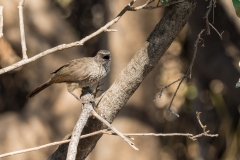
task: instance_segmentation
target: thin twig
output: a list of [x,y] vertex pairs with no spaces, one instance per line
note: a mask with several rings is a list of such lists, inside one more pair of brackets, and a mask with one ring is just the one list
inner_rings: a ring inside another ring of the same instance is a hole
[[[200,135],[193,136],[193,134],[187,133],[125,133],[127,134],[122,134],[127,137],[136,136],[154,136],[158,137],[177,136],[184,136],[191,139],[192,140],[196,140],[194,139],[189,137],[193,137],[197,138],[201,136],[205,136],[202,134],[198,134]],[[66,143],[69,143],[70,141],[70,139],[66,140],[64,140],[50,143],[36,147],[31,148],[17,151],[7,153],[0,155],[0,159],[1,158],[9,156],[12,156],[18,154],[26,153],[27,152],[36,151],[44,148],[49,147]],[[101,134],[111,135],[118,136],[117,134],[112,131],[108,131],[107,129],[103,129],[89,134],[83,135],[79,138],[81,139],[96,135]],[[211,136],[213,136],[212,134]]]
[[114,127],[103,118],[99,115],[97,114],[95,110],[92,110],[92,115],[94,116],[108,127],[119,136],[125,141],[133,148],[136,150],[140,150],[136,147],[135,147],[133,142],[132,142],[120,132]]
[[200,117],[201,112],[196,112],[196,116],[199,123],[199,124],[203,130],[203,132],[202,133],[195,136],[192,136],[191,139],[196,140],[196,138],[204,136],[212,137],[216,137],[219,135],[217,134],[207,134],[211,131],[206,131],[206,127],[208,126],[202,124]]
[[[204,46],[204,42],[202,38],[201,39],[201,35],[205,32],[205,34],[209,35],[210,33],[210,29],[209,25],[211,25],[219,35],[222,40],[222,35],[223,31],[221,34],[214,28],[214,26],[209,23],[208,17],[213,6],[213,0],[209,0],[209,4],[207,8],[208,8],[204,17],[204,18],[206,25],[206,29],[201,30],[201,31],[198,35],[198,37],[195,42],[194,45],[194,53],[189,67],[187,71],[184,76],[175,81],[164,87],[160,89],[159,97],[161,97],[162,93],[165,88],[167,88],[173,84],[179,81],[180,81],[178,85],[176,90],[175,91],[168,108],[167,108],[170,113],[172,113],[179,117],[179,115],[172,111],[171,108],[173,101],[184,79],[189,78],[187,77],[191,78],[192,73],[192,69],[195,59],[196,59],[197,47],[200,42],[203,41],[203,45],[201,46]],[[156,99],[155,97],[154,101]],[[214,4],[215,6],[215,1]]]
[[[129,137],[134,136],[154,136],[159,137],[159,136],[163,137],[170,136],[184,136],[191,139],[191,140],[195,140],[200,137],[205,136],[212,137],[216,137],[219,135],[217,134],[207,134],[211,131],[205,131],[206,127],[206,126],[203,125],[200,119],[200,112],[198,112],[197,111],[196,116],[200,125],[203,129],[203,133],[196,135],[195,135],[188,133],[126,133],[122,135]],[[36,147],[31,148],[23,150],[12,152],[7,153],[0,155],[0,159],[1,158],[14,155],[23,153],[28,152],[39,150],[44,148],[56,145],[58,145],[70,142],[70,140],[64,140],[56,142],[55,142],[43,145]],[[114,135],[118,135],[113,131],[109,131],[108,129],[104,129],[102,130],[101,130],[84,135],[83,135],[80,137],[81,139],[96,135],[101,134]]]
[[205,29],[203,29],[199,34],[197,39],[196,40],[194,44],[194,51],[192,59],[189,67],[187,71],[183,77],[180,81],[176,90],[172,98],[169,106],[168,109],[170,112],[171,113],[172,113],[179,117],[179,115],[175,113],[171,110],[171,106],[176,95],[179,89],[181,84],[182,84],[183,80],[187,78],[187,77],[191,78],[193,65],[196,58],[197,50],[198,45],[201,41],[202,40],[201,35],[204,33]]
[[201,121],[200,116],[201,112],[196,112],[196,116],[198,121],[200,125],[203,130],[203,132],[206,132],[206,125],[203,125]]
[[[219,135],[217,134],[204,134],[209,132],[208,130],[207,132],[199,134],[194,136],[193,134],[187,133],[128,133],[122,134],[127,137],[138,136],[152,136],[159,137],[176,136],[184,136],[191,139],[191,140],[195,140],[200,137],[205,136],[212,137],[216,137]],[[36,147],[31,148],[23,150],[11,152],[0,155],[0,159],[1,158],[14,155],[28,152],[35,151],[48,147],[49,147],[66,143],[69,143],[70,141],[70,139],[66,140],[64,140],[50,143]],[[113,135],[118,136],[117,134],[112,131],[109,131],[106,129],[102,130],[100,130],[89,134],[83,135],[80,137],[81,139],[96,135],[100,134]]]
[[3,35],[3,6],[0,6],[0,39]]
[[107,29],[103,32],[117,32],[119,30],[113,29]]
[[202,29],[198,35],[198,38],[196,40],[194,44],[194,51],[192,59],[189,67],[187,72],[186,73],[187,76],[188,74],[190,79],[192,75],[192,70],[194,62],[195,61],[198,48],[198,44],[201,42],[205,43],[204,42],[202,38],[201,39],[202,34],[206,31],[205,30],[204,28],[203,31]]
[[209,24],[216,32],[219,36],[222,41],[222,35],[224,32],[223,30],[222,33],[218,32],[218,31],[210,22]]
[[205,29],[203,29],[199,34],[197,39],[196,40],[194,44],[194,51],[192,59],[188,69],[184,76],[167,85],[160,89],[159,97],[161,97],[163,90],[176,83],[176,82],[180,82],[179,83],[175,91],[173,96],[167,109],[169,112],[175,114],[178,118],[179,116],[179,115],[171,110],[171,107],[174,99],[184,79],[189,78],[187,77],[191,78],[193,65],[196,58],[197,49],[198,45],[201,41],[203,41],[203,38],[202,40],[201,35],[205,32]]
[[214,0],[209,0],[209,4],[207,8],[208,8],[204,17],[202,18],[205,20],[206,26],[206,32],[204,32],[208,35],[210,35],[210,31],[209,22],[208,18],[211,11],[212,10],[213,2],[212,1]]
[[162,93],[164,90],[165,89],[169,87],[177,82],[181,80],[186,76],[184,74],[184,76],[178,79],[167,85],[160,89],[160,91],[158,95],[158,97],[155,97],[154,102],[156,99],[157,98],[161,98],[162,97]]
[[19,3],[18,10],[19,8],[19,12],[20,28],[21,42],[22,48],[23,60],[29,59],[28,58],[26,51],[27,52],[25,37],[24,28],[23,12],[23,10],[24,2],[26,0],[21,0]]
[[147,0],[145,4],[142,5],[137,7],[133,7],[129,8],[129,11],[136,11],[142,9],[148,5],[155,1],[156,0]]
[[[50,143],[36,147],[31,148],[18,151],[11,152],[0,155],[0,159],[1,158],[14,155],[23,153],[27,152],[36,151],[44,148],[53,146],[62,144],[67,143],[68,143],[72,140],[70,139],[66,140],[64,140]],[[81,139],[96,135],[100,134],[104,134],[102,133],[107,132],[107,129],[103,130],[102,130],[90,133],[89,134],[83,135],[80,137]]]
[[[187,133],[126,133],[122,135],[126,136],[130,136],[128,137],[135,136],[150,136],[161,137],[176,136],[182,136],[189,137],[193,136],[193,134]],[[117,134],[111,131],[108,131],[105,133],[104,134],[112,135],[116,135]]]
[[215,20],[215,16],[214,18],[215,13],[215,9],[214,9],[216,6],[216,0],[213,0],[213,5],[212,8],[213,12],[212,16],[213,14],[212,20],[212,24],[214,24]]

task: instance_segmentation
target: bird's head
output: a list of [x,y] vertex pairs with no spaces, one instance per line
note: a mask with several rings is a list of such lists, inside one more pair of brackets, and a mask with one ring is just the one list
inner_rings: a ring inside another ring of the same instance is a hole
[[100,50],[99,52],[98,50],[97,56],[96,54],[95,58],[97,62],[101,62],[103,65],[106,64],[110,63],[111,59],[110,52],[106,50]]

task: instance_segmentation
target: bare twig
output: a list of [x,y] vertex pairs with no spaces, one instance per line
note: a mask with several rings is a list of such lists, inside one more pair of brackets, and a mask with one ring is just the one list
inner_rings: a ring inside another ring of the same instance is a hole
[[209,24],[216,32],[219,36],[222,41],[222,35],[224,32],[223,30],[221,33],[219,32],[218,31],[210,22]]
[[103,32],[117,32],[119,30],[113,29],[107,29]]
[[213,7],[212,5],[213,15],[212,13],[213,17],[212,16],[213,20],[212,18],[212,24],[214,24],[215,20],[215,16],[214,18],[215,13],[215,9],[214,9],[216,6],[216,0],[213,0]]
[[148,5],[155,1],[156,0],[147,0],[145,4],[142,5],[137,7],[133,7],[129,8],[129,11],[136,11],[142,9]]
[[87,121],[93,110],[93,105],[92,103],[94,99],[92,92],[90,87],[84,87],[83,89],[82,87],[81,101],[83,105],[83,109],[82,110],[79,118],[74,128],[71,136],[71,140],[69,144],[67,155],[67,160],[75,160],[77,152],[78,142],[79,144],[81,134],[83,129],[86,124]]
[[188,78],[187,77],[191,78],[192,73],[192,69],[194,62],[196,58],[197,49],[198,45],[201,41],[202,40],[201,35],[204,33],[205,29],[203,30],[199,33],[198,37],[195,42],[194,45],[194,51],[192,59],[189,67],[187,71],[180,81],[176,90],[173,96],[169,106],[168,109],[170,112],[171,113],[172,113],[179,117],[179,115],[175,113],[171,110],[171,106],[174,99],[184,79]]
[[[192,139],[190,140],[195,140],[200,137],[205,136],[212,137],[216,137],[219,135],[215,134],[207,134],[207,135],[204,133],[209,133],[209,131],[207,131],[207,132],[199,134],[194,136],[193,134],[187,133],[128,133],[122,134],[127,137],[136,136],[151,136],[160,137],[177,136],[182,136]],[[66,140],[64,140],[51,143],[50,143],[36,147],[31,148],[23,150],[12,152],[7,153],[0,155],[0,159],[1,158],[14,155],[28,152],[35,151],[48,147],[49,147],[66,143],[69,143],[70,141],[70,139]],[[109,131],[106,129],[102,130],[100,130],[89,134],[83,135],[80,137],[81,139],[96,135],[100,134],[113,135],[118,135],[112,131]]]
[[157,97],[156,96],[154,100],[155,102],[156,98],[161,98],[162,97],[162,93],[164,90],[165,89],[169,87],[177,82],[181,80],[186,76],[184,74],[184,76],[178,79],[167,85],[160,89],[160,91]]
[[28,58],[26,51],[27,52],[25,37],[24,28],[23,12],[23,10],[24,2],[25,0],[21,0],[19,3],[18,10],[19,8],[19,14],[20,24],[20,28],[21,42],[22,48],[23,60],[29,59]]
[[70,142],[70,140],[63,140],[65,141],[61,141],[50,143],[36,147],[26,149],[12,152],[7,153],[3,154],[0,155],[0,158],[2,158],[15,155],[24,153],[28,152],[35,151],[48,147],[56,145],[60,145],[61,144]]
[[191,139],[196,140],[196,138],[202,137],[203,136],[212,137],[216,137],[219,135],[217,134],[207,134],[211,131],[206,131],[206,127],[208,126],[202,124],[200,117],[201,112],[196,112],[196,116],[199,123],[199,124],[203,130],[204,131],[200,134],[190,137]]
[[[54,142],[43,145],[36,147],[31,148],[18,151],[11,152],[0,155],[0,159],[1,158],[14,155],[28,152],[35,151],[48,147],[62,144],[67,143],[68,143],[72,140],[70,139],[66,140],[64,140],[56,142]],[[103,130],[102,130],[94,132],[84,135],[83,135],[80,137],[81,139],[96,135],[100,134],[104,134],[102,133],[107,132],[107,129]]]
[[119,136],[125,141],[133,148],[136,150],[140,150],[136,147],[135,147],[133,142],[132,142],[120,132],[108,122],[103,118],[99,115],[97,114],[95,110],[92,110],[92,115],[94,116],[108,127],[115,133]]
[[202,38],[201,37],[202,35],[205,31],[205,29],[201,30],[201,31],[198,35],[198,37],[195,42],[194,45],[194,51],[192,59],[189,67],[187,72],[186,73],[187,76],[189,74],[190,79],[192,75],[192,70],[194,62],[195,61],[198,48],[198,44],[202,42],[203,42],[204,45],[204,42]]
[[[214,26],[210,23],[209,22],[208,17],[210,13],[213,6],[213,0],[209,0],[209,4],[207,8],[206,14],[205,14],[204,18],[206,25],[206,29],[201,30],[201,31],[198,36],[194,44],[194,53],[189,67],[187,71],[184,76],[167,85],[160,89],[160,92],[158,97],[160,98],[162,94],[163,90],[176,83],[176,82],[180,82],[179,83],[175,91],[168,108],[167,109],[172,113],[179,117],[179,115],[173,112],[171,109],[172,104],[175,97],[184,79],[189,78],[187,77],[191,78],[192,73],[192,69],[194,62],[196,58],[197,48],[198,44],[202,41],[204,42],[203,39],[202,40],[201,35],[205,32],[205,34],[209,35],[210,33],[210,29],[209,25],[217,32],[220,37],[221,40],[222,38],[222,34],[223,32],[220,34]],[[204,43],[203,44],[202,46],[204,46]],[[156,99],[155,97],[154,101]],[[215,1],[214,4],[215,6]]]
[[203,132],[206,132],[206,128],[207,126],[202,124],[200,117],[201,112],[196,112],[196,116],[198,121],[200,125],[203,130]]
[[20,67],[24,65],[34,61],[42,57],[52,53],[58,51],[65,49],[82,45],[87,41],[103,32],[107,31],[108,28],[114,24],[119,21],[119,20],[125,12],[129,10],[129,9],[136,1],[137,0],[132,0],[117,16],[117,17],[113,19],[113,20],[109,22],[104,26],[99,29],[93,33],[78,41],[67,44],[62,44],[47,50],[36,55],[30,58],[24,59],[10,66],[0,69],[0,74],[2,74]]
[[[197,138],[204,136],[212,137],[216,137],[219,135],[217,134],[207,134],[211,131],[206,131],[206,125],[204,126],[201,121],[200,118],[200,116],[201,112],[197,112],[196,115],[197,118],[200,125],[203,129],[203,133],[196,135],[195,135],[188,133],[128,133],[122,134],[127,137],[136,136],[154,136],[159,137],[159,136],[163,137],[170,136],[184,136],[191,139],[192,140],[197,140]],[[56,145],[58,145],[70,142],[70,140],[63,140],[61,141],[55,142],[43,145],[36,147],[23,150],[12,152],[7,153],[0,155],[0,159],[1,158],[14,155],[23,153],[28,152],[39,150],[44,148]],[[113,131],[109,131],[108,129],[104,129],[102,130],[101,130],[84,135],[83,135],[80,137],[81,139],[96,135],[101,134],[114,135],[118,135]]]
[[207,8],[208,8],[204,17],[202,18],[205,20],[206,26],[206,32],[204,32],[208,35],[210,35],[210,30],[208,17],[212,9],[213,3],[212,1],[214,0],[209,0],[209,4]]
[[[196,40],[194,44],[194,51],[192,59],[189,67],[187,71],[184,76],[167,85],[160,89],[160,93],[158,95],[159,99],[161,97],[163,90],[169,87],[177,82],[179,82],[179,83],[170,102],[169,107],[167,108],[169,112],[175,114],[178,118],[179,116],[179,115],[171,110],[171,107],[174,99],[184,79],[189,78],[187,77],[191,78],[192,73],[192,69],[194,62],[196,58],[197,49],[198,45],[201,41],[203,41],[203,38],[202,40],[201,35],[205,32],[205,29],[203,29],[199,34],[197,39]],[[154,101],[156,99],[155,97]]]
[[0,6],[0,39],[3,35],[3,6]]
[[[7,156],[11,156],[28,152],[35,151],[48,147],[49,147],[66,143],[69,143],[70,141],[70,139],[66,140],[64,140],[50,143],[36,147],[31,148],[17,151],[7,153],[0,155],[0,158],[7,157]],[[122,135],[126,136],[157,136],[155,137],[162,136],[184,136],[189,137],[193,136],[193,134],[185,133],[165,133],[167,134],[159,133],[127,133]],[[81,139],[96,135],[100,134],[113,135],[117,135],[116,133],[112,131],[109,131],[106,129],[102,130],[101,130],[94,132],[93,132],[89,134],[83,135],[80,137]]]

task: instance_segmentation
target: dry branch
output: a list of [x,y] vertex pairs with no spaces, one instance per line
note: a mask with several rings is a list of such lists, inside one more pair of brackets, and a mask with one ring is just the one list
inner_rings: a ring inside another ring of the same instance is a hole
[[[26,48],[24,48],[25,37],[24,36],[24,31],[22,26],[21,28],[21,24],[23,26],[23,17],[21,16],[20,15],[22,14],[22,9],[24,1],[25,0],[21,0],[21,1],[19,4],[19,13],[20,13],[21,10],[21,14],[18,15],[20,16],[20,26],[21,35],[23,52],[23,60],[20,61],[14,64],[4,68],[0,69],[0,74],[2,74],[10,71],[20,67],[24,65],[34,61],[42,57],[55,52],[57,51],[61,51],[61,50],[82,45],[87,41],[103,32],[112,32],[117,30],[110,29],[108,28],[117,22],[119,21],[119,20],[126,11],[131,10],[131,6],[136,2],[136,0],[132,0],[117,16],[116,18],[109,22],[104,26],[99,29],[93,33],[78,41],[67,44],[62,44],[47,50],[40,53],[30,58],[25,58],[27,57],[26,54],[24,54],[26,50]],[[23,36],[22,37],[22,32],[23,34]],[[24,43],[23,40],[23,39],[24,39]],[[146,4],[145,5],[146,7]]]
[[133,148],[136,150],[140,150],[136,147],[135,147],[133,142],[132,142],[119,131],[114,127],[109,124],[106,120],[99,115],[97,114],[95,110],[92,110],[92,112],[93,116],[94,116],[107,126],[108,128],[112,130],[112,133],[114,133],[120,137],[126,142]]
[[[158,95],[159,98],[161,98],[163,90],[169,87],[177,82],[179,82],[179,83],[175,91],[173,96],[167,109],[168,109],[169,112],[175,114],[178,118],[179,116],[179,115],[172,111],[171,108],[173,101],[174,100],[177,93],[183,81],[184,80],[189,77],[190,79],[192,75],[192,70],[194,62],[196,58],[198,44],[203,41],[204,42],[203,39],[201,37],[204,32],[206,35],[210,35],[210,25],[215,31],[219,36],[221,40],[222,38],[223,31],[222,33],[219,33],[217,29],[210,23],[209,22],[208,17],[210,13],[213,6],[213,0],[209,0],[209,4],[207,8],[208,8],[206,12],[204,17],[203,18],[205,21],[206,25],[206,29],[201,30],[194,44],[194,51],[192,59],[188,69],[184,76],[167,85],[160,89],[160,91]],[[157,97],[155,97],[154,101],[155,101]],[[203,44],[202,46],[204,46],[204,43]],[[215,6],[215,1],[214,4]]]
[[19,20],[20,26],[20,30],[21,40],[22,50],[23,60],[28,59],[27,52],[25,37],[24,27],[23,12],[23,8],[25,0],[21,0],[19,3],[18,10],[19,8],[19,18],[20,22]]
[[[188,133],[128,133],[122,134],[125,136],[131,138],[129,137],[136,136],[153,136],[157,137],[162,136],[160,137],[175,136],[184,136],[192,140],[195,140],[200,137],[205,136],[212,137],[216,137],[219,135],[217,134],[207,134],[211,131],[205,131],[205,130],[207,126],[202,124],[200,117],[200,113],[202,112],[197,112],[196,115],[199,124],[203,130],[203,133],[196,135],[195,135]],[[62,140],[64,141],[55,142],[32,148],[27,149],[8,153],[0,155],[0,159],[1,158],[14,155],[39,150],[48,147],[56,145],[63,144],[70,142],[70,140]],[[110,131],[106,129],[102,129],[104,130],[101,130],[84,135],[83,134],[80,138],[82,139],[85,138],[99,134],[113,135],[117,135],[114,131]]]
[[87,121],[93,110],[93,105],[92,103],[94,100],[93,94],[90,87],[84,87],[82,90],[81,99],[82,105],[83,105],[81,113],[77,122],[74,128],[71,136],[71,140],[69,144],[67,156],[66,160],[75,160],[75,159],[77,152],[77,147],[80,140],[80,137],[83,129],[86,124]]
[[0,6],[0,39],[3,35],[3,6]]

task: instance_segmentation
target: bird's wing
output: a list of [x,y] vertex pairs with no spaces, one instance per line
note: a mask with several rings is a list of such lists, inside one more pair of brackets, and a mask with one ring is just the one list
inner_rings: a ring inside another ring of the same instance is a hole
[[55,74],[61,70],[62,69],[70,65],[68,64],[70,63],[68,63],[64,65],[59,68],[51,73],[51,74]]
[[89,70],[91,66],[91,63],[87,61],[89,60],[85,58],[80,58],[82,59],[73,60],[68,63],[55,71],[51,73],[55,75],[52,77],[52,81],[57,82],[55,83],[68,82],[77,82],[77,81],[85,79],[89,76],[90,72]]

